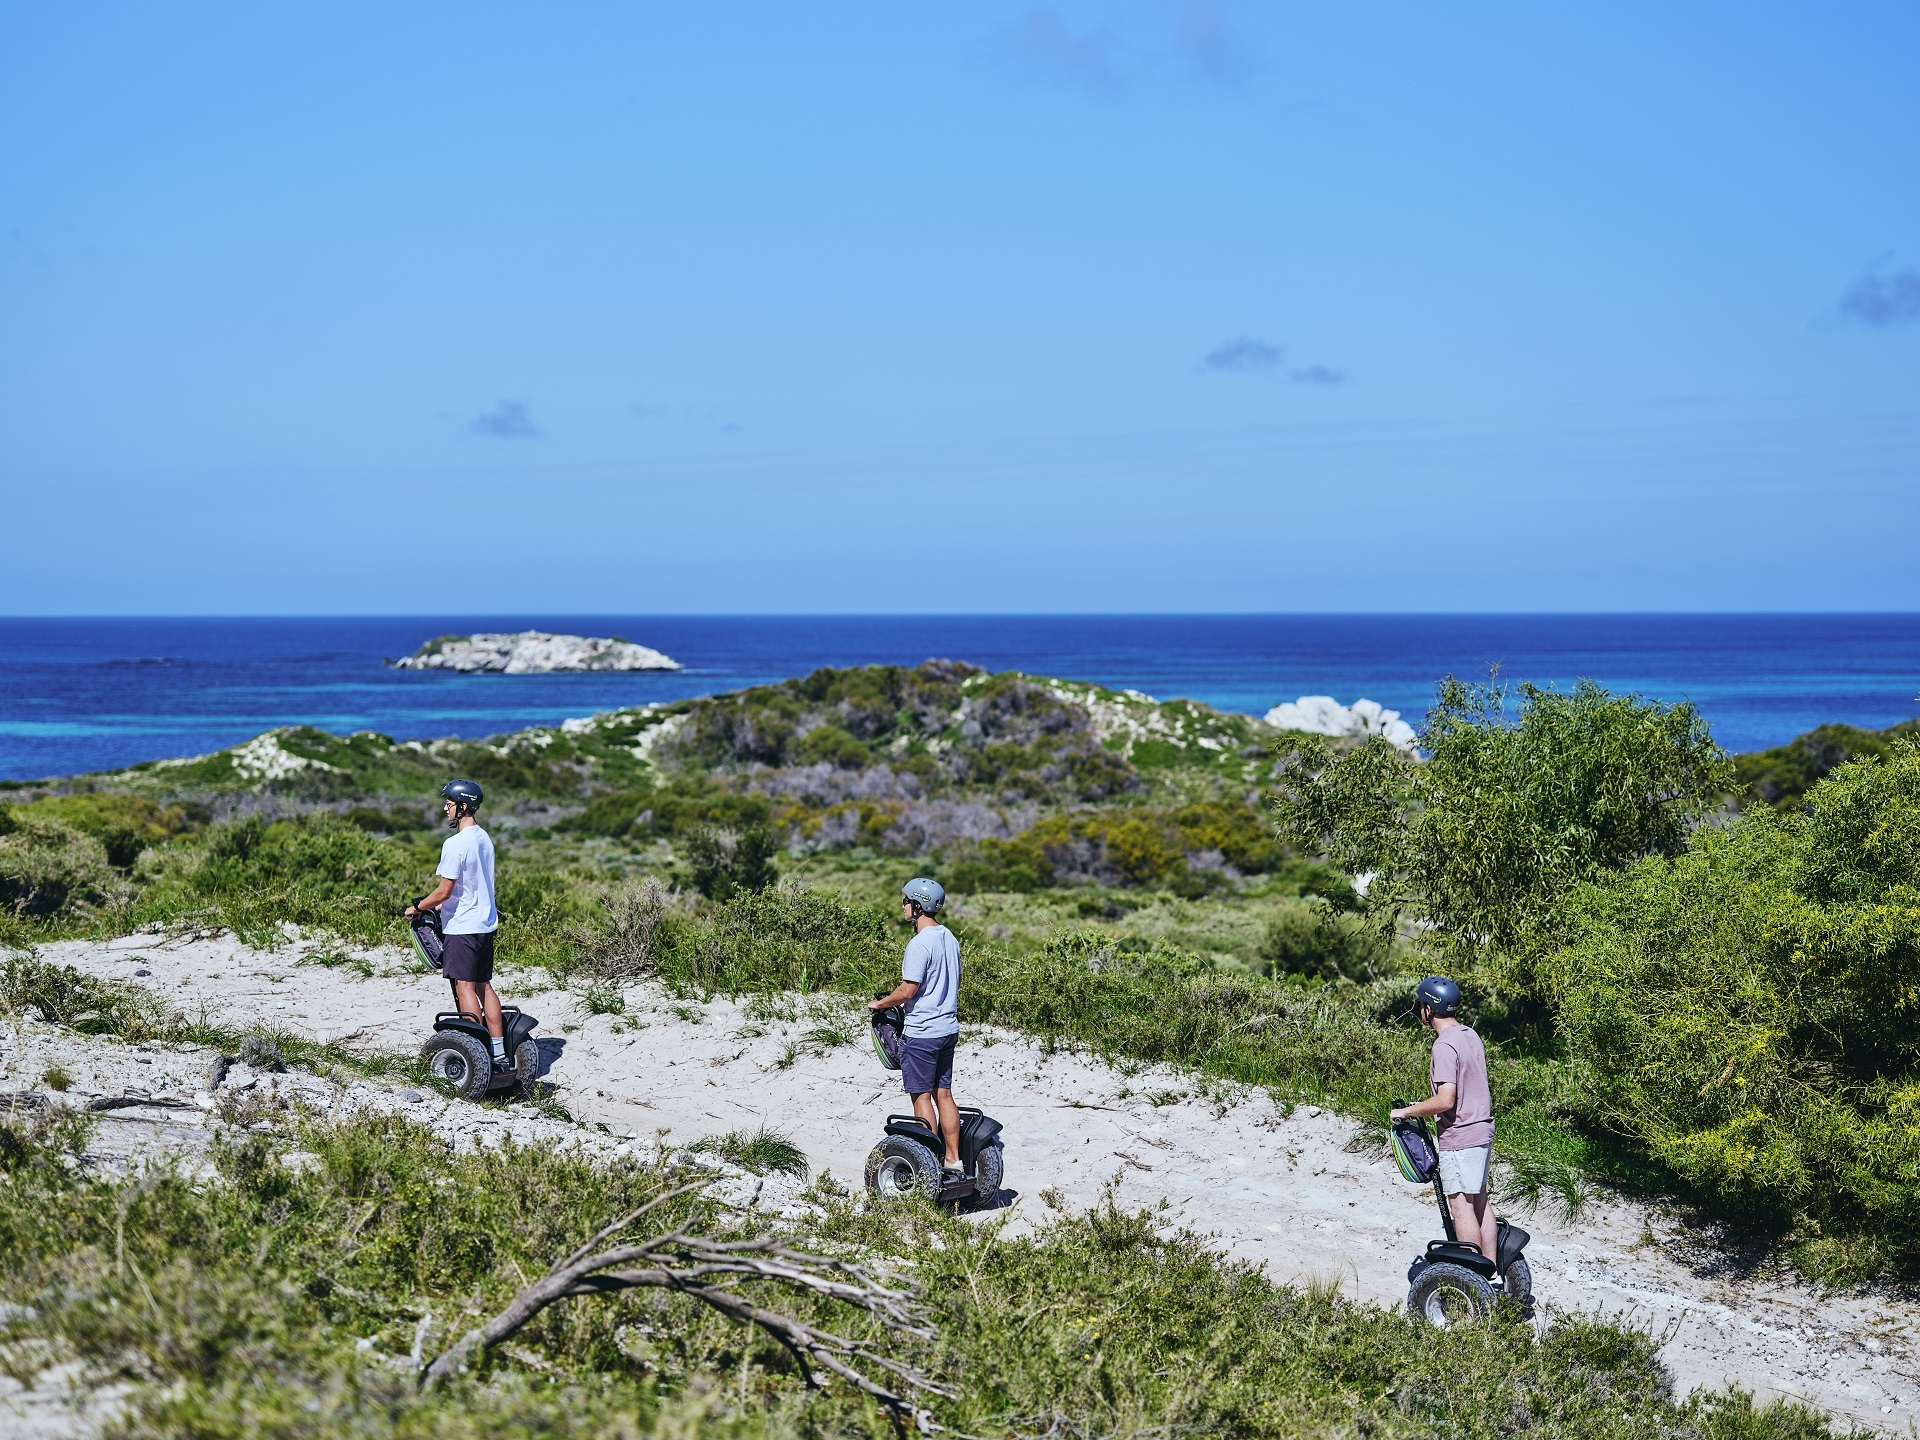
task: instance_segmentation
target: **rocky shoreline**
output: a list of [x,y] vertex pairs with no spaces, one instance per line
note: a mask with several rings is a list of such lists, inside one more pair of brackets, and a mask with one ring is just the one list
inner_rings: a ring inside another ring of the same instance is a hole
[[394,668],[418,670],[449,670],[459,673],[538,674],[620,671],[679,670],[682,664],[661,652],[617,637],[588,637],[531,631],[526,632],[441,636],[427,642],[411,655],[387,662]]

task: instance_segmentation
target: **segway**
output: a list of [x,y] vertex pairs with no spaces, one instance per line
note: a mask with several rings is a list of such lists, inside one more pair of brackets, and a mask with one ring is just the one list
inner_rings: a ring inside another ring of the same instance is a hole
[[[499,1069],[493,1064],[490,1037],[483,1017],[460,1011],[457,986],[449,977],[456,1009],[436,1014],[432,1034],[423,1044],[419,1053],[434,1077],[449,1084],[461,1098],[476,1102],[491,1092],[517,1087],[522,1094],[533,1094],[539,1070],[538,1048],[531,1036],[539,1021],[515,1007],[502,1007],[502,1029],[510,1065]],[[417,909],[409,919],[409,933],[420,960],[434,973],[443,973],[445,939],[438,911]]]
[[[1529,1319],[1533,1311],[1530,1269],[1523,1252],[1531,1237],[1528,1232],[1497,1215],[1496,1258],[1485,1257],[1476,1244],[1460,1241],[1447,1201],[1439,1170],[1438,1153],[1425,1119],[1392,1121],[1391,1144],[1396,1164],[1409,1183],[1431,1183],[1446,1238],[1429,1242],[1425,1253],[1409,1265],[1408,1313],[1442,1329],[1490,1314],[1501,1298],[1515,1303]],[[1393,1108],[1403,1108],[1408,1102],[1395,1099]]]
[[[994,1204],[1004,1181],[1004,1151],[1000,1140],[1001,1124],[977,1109],[962,1107],[958,1148],[962,1167],[960,1179],[946,1181],[943,1171],[945,1149],[941,1135],[916,1115],[888,1115],[883,1138],[870,1153],[865,1168],[866,1187],[882,1197],[921,1196],[971,1212]],[[904,1008],[897,1006],[873,1013],[871,1029],[875,1053],[888,1071],[900,1071],[899,1049],[904,1030]],[[891,992],[879,991],[876,1000]]]

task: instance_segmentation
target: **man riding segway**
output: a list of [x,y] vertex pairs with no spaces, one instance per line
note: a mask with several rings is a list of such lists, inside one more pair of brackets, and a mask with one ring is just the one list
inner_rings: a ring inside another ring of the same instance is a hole
[[867,1003],[873,1013],[901,1005],[905,1014],[899,1057],[904,1086],[916,1115],[944,1142],[943,1183],[959,1180],[964,1174],[960,1150],[961,1115],[952,1095],[953,1061],[959,1026],[957,1006],[962,967],[957,939],[936,917],[945,900],[944,889],[932,879],[914,878],[902,890],[902,917],[915,929],[903,956],[901,982],[894,990]]
[[443,810],[453,833],[443,844],[435,888],[404,912],[411,919],[424,910],[439,910],[443,943],[440,968],[452,983],[459,1012],[483,1019],[489,1039],[494,1072],[511,1070],[500,1001],[491,983],[498,918],[494,897],[495,851],[491,840],[475,815],[484,798],[481,786],[469,779],[453,779],[442,788]]

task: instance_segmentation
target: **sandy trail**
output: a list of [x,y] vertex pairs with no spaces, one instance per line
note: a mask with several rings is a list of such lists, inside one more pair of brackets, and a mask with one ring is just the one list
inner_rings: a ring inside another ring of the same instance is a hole
[[[1083,1208],[1116,1178],[1122,1204],[1168,1204],[1170,1217],[1212,1237],[1223,1252],[1264,1265],[1276,1279],[1339,1281],[1347,1294],[1387,1305],[1404,1303],[1407,1264],[1439,1230],[1430,1191],[1406,1185],[1384,1155],[1348,1153],[1353,1123],[1308,1107],[1282,1117],[1262,1092],[1205,1086],[1166,1066],[1115,1068],[1083,1056],[1053,1053],[1009,1032],[968,1031],[959,1054],[957,1095],[1004,1122],[1010,1218],[1018,1227],[1044,1218],[1046,1189]],[[791,1135],[820,1169],[855,1187],[887,1112],[907,1108],[896,1083],[866,1048],[858,1005],[844,996],[686,1004],[647,984],[625,990],[626,1014],[594,1015],[569,991],[519,989],[542,970],[501,976],[502,994],[540,1018],[548,1081],[571,1114],[621,1136],[678,1141],[766,1122]],[[1760,1394],[1797,1397],[1861,1425],[1903,1431],[1920,1419],[1919,1306],[1891,1295],[1825,1297],[1777,1269],[1747,1275],[1658,1208],[1611,1199],[1564,1227],[1543,1214],[1526,1217],[1536,1296],[1558,1310],[1614,1313],[1667,1338],[1662,1355],[1682,1389],[1733,1382]],[[306,945],[263,954],[228,938],[179,942],[150,935],[43,946],[42,957],[102,977],[149,986],[181,1010],[394,1052],[414,1049],[448,998],[444,982],[420,973],[403,951],[360,952],[375,973],[308,962]],[[859,1041],[832,1045],[805,1038],[825,1026]]]

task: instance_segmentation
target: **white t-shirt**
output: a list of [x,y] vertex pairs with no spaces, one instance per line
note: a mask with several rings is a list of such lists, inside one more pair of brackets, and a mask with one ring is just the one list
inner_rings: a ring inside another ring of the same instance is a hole
[[495,855],[493,842],[478,824],[460,829],[444,842],[437,875],[454,883],[450,897],[440,905],[443,934],[480,934],[494,931],[499,926],[494,897]]
[[902,979],[921,985],[918,992],[905,1008],[904,1036],[916,1038],[941,1038],[958,1033],[957,1002],[961,973],[960,951],[955,936],[940,924],[919,931],[906,945],[902,966]]

